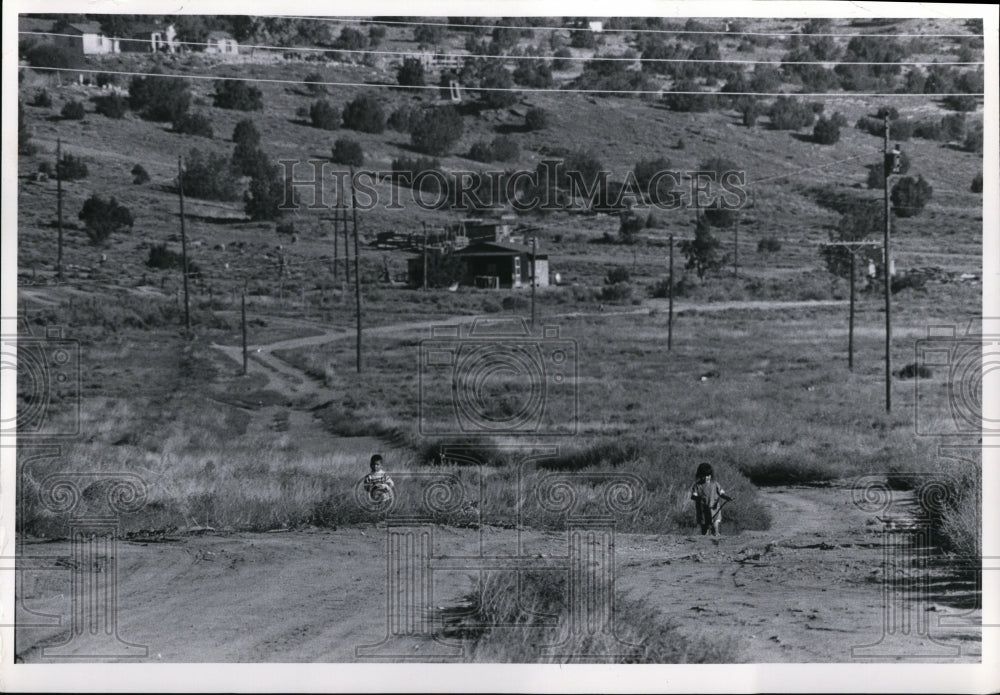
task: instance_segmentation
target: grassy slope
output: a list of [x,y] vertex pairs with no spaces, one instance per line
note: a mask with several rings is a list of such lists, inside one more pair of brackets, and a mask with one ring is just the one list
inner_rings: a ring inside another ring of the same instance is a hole
[[[762,481],[821,478],[912,462],[926,468],[934,458],[929,445],[911,435],[910,391],[903,389],[892,419],[879,413],[877,300],[862,298],[857,374],[845,378],[843,316],[837,311],[785,316],[697,315],[680,319],[675,355],[663,354],[663,319],[606,318],[563,323],[581,342],[583,438],[580,449],[626,431],[648,437],[639,470],[680,491],[693,457],[705,456]],[[679,168],[693,168],[708,156],[725,155],[745,168],[750,181],[805,171],[758,186],[756,220],[740,231],[743,275],[780,284],[770,296],[800,298],[805,284],[816,297],[845,295],[843,284],[829,282],[815,251],[838,215],[815,201],[819,191],[879,197],[864,188],[865,164],[877,160],[880,140],[848,126],[836,147],[821,147],[783,132],[741,127],[733,113],[679,114],[648,101],[565,94],[528,95],[514,110],[470,116],[457,153],[515,123],[529,104],[551,110],[554,124],[541,133],[514,133],[523,151],[518,166],[534,168],[540,147],[592,150],[618,178],[639,159],[665,155]],[[362,142],[372,167],[387,167],[393,158],[409,153],[406,135],[319,131],[296,121],[295,111],[315,99],[294,87],[263,83],[265,111],[247,114],[212,108],[210,82],[194,81],[195,109],[211,115],[216,134],[214,141],[172,134],[167,126],[129,117],[115,122],[91,113],[83,123],[53,119],[64,101],[93,93],[79,86],[52,87],[53,109],[25,108],[41,154],[20,159],[19,268],[52,269],[55,182],[33,183],[22,177],[53,153],[56,136],[91,165],[88,179],[66,184],[65,211],[70,222],[90,192],[116,196],[136,213],[136,230],[98,251],[78,231],[68,231],[66,255],[74,281],[161,287],[169,296],[180,286],[176,275],[143,267],[148,243],[177,242],[176,198],[170,189],[178,155],[194,146],[228,154],[234,123],[249,115],[257,124],[268,152],[282,158],[326,157],[334,138],[346,136]],[[124,432],[148,429],[150,441],[139,441],[138,452],[159,460],[158,475],[170,475],[174,491],[161,490],[166,522],[264,527],[307,521],[345,479],[330,474],[330,461],[296,449],[294,441],[262,449],[269,437],[245,439],[236,414],[214,426],[197,417],[171,425],[182,411],[165,386],[140,397],[132,388],[154,375],[170,384],[186,367],[175,359],[146,364],[147,353],[177,348],[170,322],[177,319],[176,309],[135,325],[98,307],[89,324],[77,306],[60,309],[55,316],[86,334],[85,325],[106,325],[89,335],[90,364],[115,364],[86,391],[92,441],[85,446],[89,460],[99,460]],[[303,265],[332,253],[320,211],[302,211],[296,218],[299,242],[278,238],[270,224],[209,222],[209,216],[240,216],[240,205],[189,201],[191,253],[209,279],[194,291],[204,310],[231,310],[231,291],[249,280],[256,311],[273,311],[350,327],[350,304],[331,279],[327,266]],[[922,216],[898,222],[895,247],[900,268],[931,264],[979,274],[981,229],[980,196],[967,190],[982,157],[939,144],[914,139],[904,145],[914,166],[935,188],[934,198]],[[415,399],[412,344],[385,340],[377,372],[359,383],[348,375],[329,383],[336,402],[351,394],[350,413],[362,427],[378,418],[390,429],[411,423]],[[542,242],[555,270],[584,287],[598,287],[609,267],[634,262],[630,249],[587,243],[618,226],[614,217],[558,214],[543,218]],[[979,285],[937,285],[896,297],[896,364],[912,359],[912,342],[929,320],[958,320],[979,311]],[[370,325],[406,319],[497,310],[494,296],[479,292],[426,296],[409,290],[365,289]],[[412,205],[401,211],[376,210],[363,216],[362,231],[407,230],[454,221],[454,214],[416,210]],[[272,66],[213,66],[213,72],[295,79],[317,70],[316,63]],[[597,305],[592,292],[563,289],[540,294],[542,314]],[[288,357],[320,374],[352,359],[346,344]],[[633,275],[641,287],[663,276],[664,248],[646,247],[638,250]],[[719,278],[700,290],[702,299],[756,298],[760,287]],[[691,211],[658,212],[659,226],[650,235],[690,234]],[[849,97],[827,101],[826,112],[842,111],[850,123],[879,106],[867,99]],[[370,67],[332,65],[319,68],[329,80],[357,81],[386,77]],[[283,288],[286,304],[277,307],[275,245],[282,242],[291,267]],[[205,340],[237,341],[233,314],[219,314]],[[211,481],[228,492],[208,511],[190,512],[200,491]],[[386,259],[398,273],[406,254],[363,252],[366,278]],[[671,528],[685,514],[680,493],[666,495],[660,518]],[[243,478],[253,470],[252,484],[224,486],[204,473],[207,460],[217,461],[214,475]],[[405,102],[429,103],[430,97],[378,90],[390,108]],[[755,253],[756,240],[771,233],[784,241],[774,257]],[[128,172],[137,161],[150,171],[152,183],[134,187]],[[325,97],[340,107],[364,89],[343,87]],[[899,102],[922,104],[903,114],[941,115],[939,107],[919,99]],[[273,474],[278,468],[301,476],[294,493]],[[443,158],[445,168],[482,168],[457,154]],[[723,373],[717,381],[693,384],[693,377],[714,367]],[[119,414],[101,411],[106,396],[124,398]],[[233,365],[215,365],[212,377],[223,391],[234,386],[218,375]],[[194,413],[219,409],[213,401],[196,398]],[[185,387],[187,395],[206,395],[197,379]],[[677,465],[657,472],[654,463],[676,457]],[[308,292],[305,307],[287,304],[303,290]],[[387,46],[413,46],[398,35]],[[121,356],[142,345],[143,358]],[[214,362],[199,352],[194,364]],[[746,527],[762,522],[749,513]],[[851,163],[834,162],[865,154]]]

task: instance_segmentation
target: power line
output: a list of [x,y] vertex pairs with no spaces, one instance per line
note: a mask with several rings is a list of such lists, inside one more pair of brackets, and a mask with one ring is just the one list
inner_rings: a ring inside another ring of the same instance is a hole
[[[973,66],[984,65],[984,61],[839,61],[829,60],[801,61],[736,59],[654,58],[616,56],[574,56],[560,57],[553,55],[527,55],[448,53],[419,51],[398,51],[358,49],[282,46],[259,44],[241,44],[239,49],[266,50],[281,52],[297,52],[340,53],[370,55],[385,55],[420,58],[428,55],[433,58],[457,58],[473,60],[485,59],[496,60],[565,60],[585,62],[596,61],[606,62],[679,63],[753,65],[795,65],[918,66],[936,65],[945,66]],[[18,31],[23,35],[76,38],[76,35],[50,32],[28,31]],[[135,43],[163,44],[163,40],[122,38],[117,40]],[[174,41],[173,45],[205,47],[215,44],[189,41]]]
[[[574,88],[492,87],[466,87],[469,91],[490,92],[559,93],[591,94],[661,95],[708,95],[732,97],[740,96],[775,97],[841,98],[850,97],[877,97],[882,98],[905,97],[918,97],[985,96],[981,93],[956,92],[952,93],[886,93],[846,92],[807,93],[803,92],[729,92],[654,90],[626,90]],[[159,77],[200,80],[256,82],[261,83],[342,87],[438,90],[445,89],[438,85],[403,86],[392,84],[293,80],[272,78],[182,74],[51,67],[38,67],[18,65],[19,69],[41,71],[98,74],[143,77]]]
[[[787,37],[794,36],[808,37],[861,38],[982,38],[982,34],[967,33],[959,34],[914,34],[904,33],[882,34],[835,33],[765,32],[667,29],[634,29],[602,28],[601,33],[628,33],[694,35],[755,36]],[[260,17],[286,19],[295,19],[333,23],[385,24],[399,26],[429,26],[463,28],[468,29],[476,28],[493,29],[500,28],[518,30],[545,31],[591,31],[586,27],[517,26],[494,24],[466,24],[442,22],[431,22],[327,17],[283,15],[255,15]]]

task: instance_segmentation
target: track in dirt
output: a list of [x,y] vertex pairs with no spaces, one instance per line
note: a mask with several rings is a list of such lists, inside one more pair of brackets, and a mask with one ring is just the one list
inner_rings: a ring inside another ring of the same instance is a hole
[[[898,617],[931,618],[926,629],[883,639],[883,539],[872,517],[853,506],[848,484],[825,487],[779,487],[761,491],[775,518],[775,530],[719,538],[617,534],[615,596],[644,598],[683,633],[733,642],[743,662],[851,662],[853,647],[878,643],[868,661],[898,661],[909,655],[943,663],[972,662],[982,659],[974,583],[965,585],[955,574],[937,569],[933,585],[946,582],[951,590],[914,596],[893,607]],[[119,636],[149,648],[148,662],[348,662],[357,660],[355,647],[377,643],[386,633],[386,530],[373,526],[331,530],[315,529],[276,533],[188,536],[157,542],[122,542],[119,547]],[[484,541],[493,548],[512,544],[515,531],[491,527],[460,529],[438,526],[433,528],[437,545],[453,555],[476,554]],[[22,581],[25,607],[37,612],[68,615],[68,577],[26,573]],[[434,609],[456,607],[479,579],[476,571],[444,570],[434,571]],[[46,662],[40,648],[68,638],[66,626],[18,630],[17,654],[24,662]],[[524,531],[525,545],[555,554],[565,550],[565,537],[561,533]],[[68,555],[68,542],[37,544],[31,552],[54,556]]]

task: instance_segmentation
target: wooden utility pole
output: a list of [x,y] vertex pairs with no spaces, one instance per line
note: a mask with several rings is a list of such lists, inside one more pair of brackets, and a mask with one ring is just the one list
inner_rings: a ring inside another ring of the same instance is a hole
[[[342,230],[344,246],[344,273],[346,282],[350,284],[349,247],[349,236],[346,197],[341,206],[342,226]],[[352,201],[354,194],[352,180]]]
[[191,326],[189,302],[188,264],[186,249],[185,215],[184,208],[183,177],[183,170],[182,157],[178,155],[178,187],[180,211],[180,224],[182,248],[182,261],[185,325],[190,338]]
[[426,223],[422,221],[423,231],[423,288],[426,292],[428,288],[428,276],[427,278],[428,270],[427,245],[428,238],[427,235]]
[[242,343],[242,354],[243,368],[242,372],[244,376],[248,373],[247,331],[246,308],[246,290],[245,287],[241,295],[241,321]]
[[531,285],[531,326],[534,330],[536,317],[535,289],[536,281],[536,251],[537,247],[536,243],[537,239],[535,234],[533,234],[532,239],[531,275],[530,279]]
[[669,259],[668,290],[669,305],[668,314],[668,351],[672,351],[672,330],[674,307],[674,279],[673,274],[674,264],[673,262],[674,236],[670,234],[669,243]]
[[739,240],[738,242],[739,226],[739,217],[737,216],[734,220],[734,277],[738,277],[738,248]]
[[58,231],[57,252],[57,276],[60,281],[64,279],[63,270],[63,213],[62,176],[60,171],[61,157],[61,139],[57,139],[56,162],[57,196],[57,227]]
[[[362,373],[362,313],[360,279],[359,260],[359,237],[354,183],[354,170],[351,166],[351,200],[354,234],[354,267],[356,302],[356,368],[358,373]],[[346,207],[345,209],[345,223],[346,221]]]
[[850,256],[850,297],[849,320],[848,351],[848,362],[849,370],[853,371],[854,333],[855,301],[855,254],[852,249]]
[[884,277],[885,325],[885,406],[886,412],[891,412],[891,298],[891,277],[890,270],[891,260],[890,237],[890,206],[889,179],[892,168],[889,156],[890,123],[888,113],[884,117],[884,141],[883,146],[884,162],[883,166],[884,174]]

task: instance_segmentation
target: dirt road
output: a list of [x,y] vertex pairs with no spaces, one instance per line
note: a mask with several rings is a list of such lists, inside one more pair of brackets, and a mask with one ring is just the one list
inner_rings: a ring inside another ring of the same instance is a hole
[[[790,487],[766,489],[762,492],[775,518],[774,530],[719,538],[622,534],[617,535],[615,597],[644,598],[684,633],[732,641],[745,663],[892,661],[916,654],[920,661],[959,662],[980,661],[982,648],[973,585],[942,569],[929,570],[929,594],[908,593],[902,600],[884,604],[883,538],[878,522],[853,505],[848,484],[820,488]],[[141,660],[156,662],[348,662],[358,660],[355,647],[377,643],[386,635],[386,529],[375,525],[334,530],[312,529],[278,533],[200,535],[119,542],[118,549],[119,639],[149,648]],[[39,621],[25,610],[62,617],[62,625],[18,630],[16,652],[21,660],[36,663],[60,660],[43,655],[42,647],[66,641],[70,633],[70,579],[68,542],[30,543],[30,554],[48,557],[51,569],[23,572],[20,622]],[[512,548],[515,530],[485,526],[480,529],[433,527],[435,553],[446,555],[475,555],[479,548]],[[433,610],[454,608],[478,580],[476,570],[434,570],[433,575]],[[567,551],[564,533],[525,532],[522,541],[533,557],[556,558]],[[434,643],[425,637],[413,639],[413,658],[433,651]],[[80,637],[68,650],[82,657],[96,648]],[[897,634],[883,637],[884,615]],[[863,655],[851,648],[876,644]],[[900,632],[907,618],[913,621],[908,634]]]

